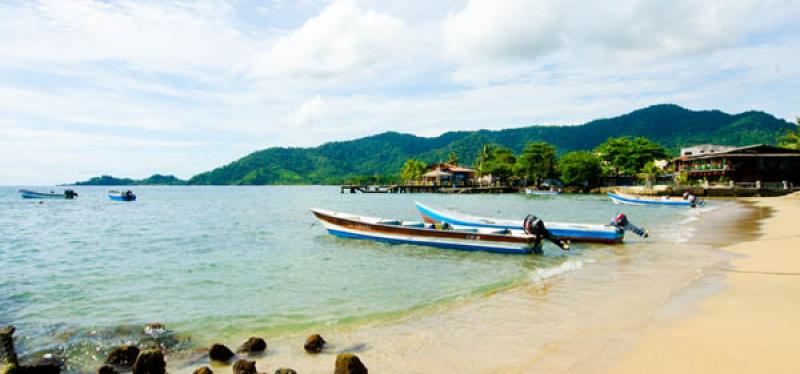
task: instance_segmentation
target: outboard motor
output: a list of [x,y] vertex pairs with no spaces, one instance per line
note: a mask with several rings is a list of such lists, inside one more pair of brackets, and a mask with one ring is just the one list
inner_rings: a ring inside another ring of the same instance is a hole
[[547,239],[563,250],[569,250],[569,244],[556,237],[548,230],[546,228],[543,221],[539,218],[532,215],[525,216],[522,227],[525,233],[536,236],[536,247],[540,247],[542,239]]
[[73,199],[76,197],[78,197],[78,192],[77,194],[74,190],[68,189],[69,190],[65,190],[64,194],[66,199]]
[[697,203],[696,201],[697,199],[695,195],[689,194],[688,198],[687,200],[691,203],[691,207],[694,208],[696,207]]
[[642,237],[648,238],[649,234],[648,230],[639,227],[633,224],[628,220],[627,216],[623,213],[620,213],[612,219],[610,225],[624,229],[632,232]]

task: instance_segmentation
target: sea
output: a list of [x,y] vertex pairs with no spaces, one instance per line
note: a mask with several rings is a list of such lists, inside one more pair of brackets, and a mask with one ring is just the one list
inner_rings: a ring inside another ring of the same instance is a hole
[[[107,187],[80,186],[77,200],[22,200],[17,187],[0,187],[0,325],[15,325],[17,351],[25,361],[52,354],[65,361],[66,372],[93,372],[111,348],[119,344],[155,341],[171,351],[193,351],[219,341],[233,345],[249,336],[277,337],[322,329],[353,328],[377,321],[387,322],[546,279],[571,279],[596,287],[579,287],[592,290],[618,276],[638,277],[637,266],[614,265],[651,261],[640,270],[651,272],[654,264],[676,261],[690,268],[702,257],[706,263],[710,253],[684,251],[695,233],[697,220],[707,212],[737,203],[719,200],[699,209],[616,205],[603,195],[530,196],[523,194],[350,194],[332,186],[134,186],[137,202],[114,202],[106,198]],[[490,217],[520,219],[531,213],[549,221],[607,224],[619,211],[627,214],[631,222],[650,231],[649,239],[627,234],[623,245],[573,243],[567,252],[547,243],[543,255],[506,255],[459,251],[338,238],[327,234],[308,209],[321,208],[377,217],[420,220],[413,203],[417,200],[433,207]],[[573,308],[576,298],[599,297],[586,290],[583,297],[564,290],[564,311]],[[550,309],[558,314],[560,295],[556,291],[548,295]],[[160,323],[167,329],[144,333],[145,323]],[[27,187],[34,190],[61,190],[65,187]],[[685,253],[674,255],[681,247]]]

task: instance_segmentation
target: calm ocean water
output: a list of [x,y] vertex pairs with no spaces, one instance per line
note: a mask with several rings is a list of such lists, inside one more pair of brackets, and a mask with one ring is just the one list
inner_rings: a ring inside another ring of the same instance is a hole
[[311,206],[368,215],[419,220],[412,201],[418,200],[439,207],[489,216],[512,218],[534,213],[546,220],[606,223],[619,211],[627,213],[633,223],[649,228],[654,235],[646,240],[628,235],[625,256],[638,256],[656,243],[672,244],[687,240],[688,225],[701,211],[688,209],[616,206],[604,196],[570,195],[554,197],[529,197],[524,195],[340,194],[337,187],[136,187],[139,201],[131,203],[110,202],[105,196],[105,188],[78,187],[78,200],[47,200],[43,204],[20,198],[16,187],[0,187],[0,325],[11,324],[17,326],[18,348],[24,356],[53,350],[78,363],[101,359],[105,349],[120,342],[135,341],[143,323],[158,321],[177,332],[184,348],[206,346],[210,341],[227,340],[258,333],[267,336],[381,319],[394,318],[428,306],[469,297],[534,279],[584,271],[606,257],[619,255],[619,247],[573,243],[570,253],[549,245],[542,256],[510,256],[454,251],[341,239],[327,235],[308,210]]

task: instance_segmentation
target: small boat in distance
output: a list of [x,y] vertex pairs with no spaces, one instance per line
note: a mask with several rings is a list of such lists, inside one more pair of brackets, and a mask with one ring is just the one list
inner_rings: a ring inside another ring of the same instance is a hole
[[28,199],[73,199],[78,197],[78,193],[73,190],[69,189],[61,193],[56,193],[55,191],[51,191],[48,193],[38,192],[24,189],[20,189],[19,192],[23,198]]
[[525,188],[525,193],[531,195],[557,195],[561,193],[561,191],[559,190],[539,190],[527,188]]
[[136,201],[136,195],[130,190],[123,191],[113,190],[108,190],[108,199],[115,201]]
[[509,230],[485,229],[455,229],[449,225],[433,225],[420,222],[412,222],[361,216],[320,209],[310,209],[330,234],[345,238],[373,240],[393,244],[409,244],[467,251],[480,251],[509,254],[522,254],[541,253],[542,242],[545,238],[566,251],[569,246],[551,235],[540,219],[530,216],[526,218],[525,233],[513,233]]
[[621,193],[617,191],[607,193],[608,197],[616,204],[639,205],[677,206],[688,206],[693,208],[697,206],[704,206],[705,202],[701,200],[697,202],[697,198],[693,195],[687,193],[681,198],[673,198],[669,196],[663,196],[660,198],[644,198],[639,196]]
[[[644,238],[649,235],[647,231],[630,223],[625,215],[620,213],[608,225],[559,222],[548,222],[547,227],[550,233],[559,238],[572,241],[605,243],[610,244],[622,243],[625,231],[629,230]],[[418,202],[414,202],[424,221],[430,223],[447,223],[456,227],[490,228],[497,229],[522,230],[522,220],[498,219],[475,216],[445,210],[435,209]]]

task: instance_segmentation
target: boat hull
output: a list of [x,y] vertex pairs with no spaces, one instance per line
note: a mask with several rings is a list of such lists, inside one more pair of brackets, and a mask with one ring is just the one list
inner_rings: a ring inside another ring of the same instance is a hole
[[[611,244],[620,243],[624,240],[624,230],[610,225],[597,225],[555,222],[547,222],[547,229],[554,235],[560,238],[578,242],[590,242]],[[495,219],[471,216],[452,212],[434,209],[418,202],[414,202],[424,221],[431,223],[448,223],[455,226],[466,227],[478,227],[499,229],[522,230],[522,221]]]
[[685,200],[667,200],[643,199],[638,197],[608,192],[607,195],[616,204],[634,205],[669,206],[681,206],[692,207],[693,205],[700,206],[704,205],[703,201],[696,202],[695,204]]
[[64,193],[56,194],[58,193],[44,193],[27,190],[20,190],[21,197],[27,199],[72,199]]
[[393,244],[408,244],[464,251],[478,251],[507,254],[528,254],[541,252],[540,244],[534,236],[519,236],[486,234],[475,231],[443,230],[414,227],[405,227],[401,225],[392,225],[364,222],[358,217],[348,218],[338,213],[316,209],[311,210],[330,234],[343,238],[369,240]]
[[527,187],[525,190],[526,194],[533,195],[541,195],[546,196],[551,195],[549,196],[561,194],[560,193],[559,191],[543,191],[527,189]]

